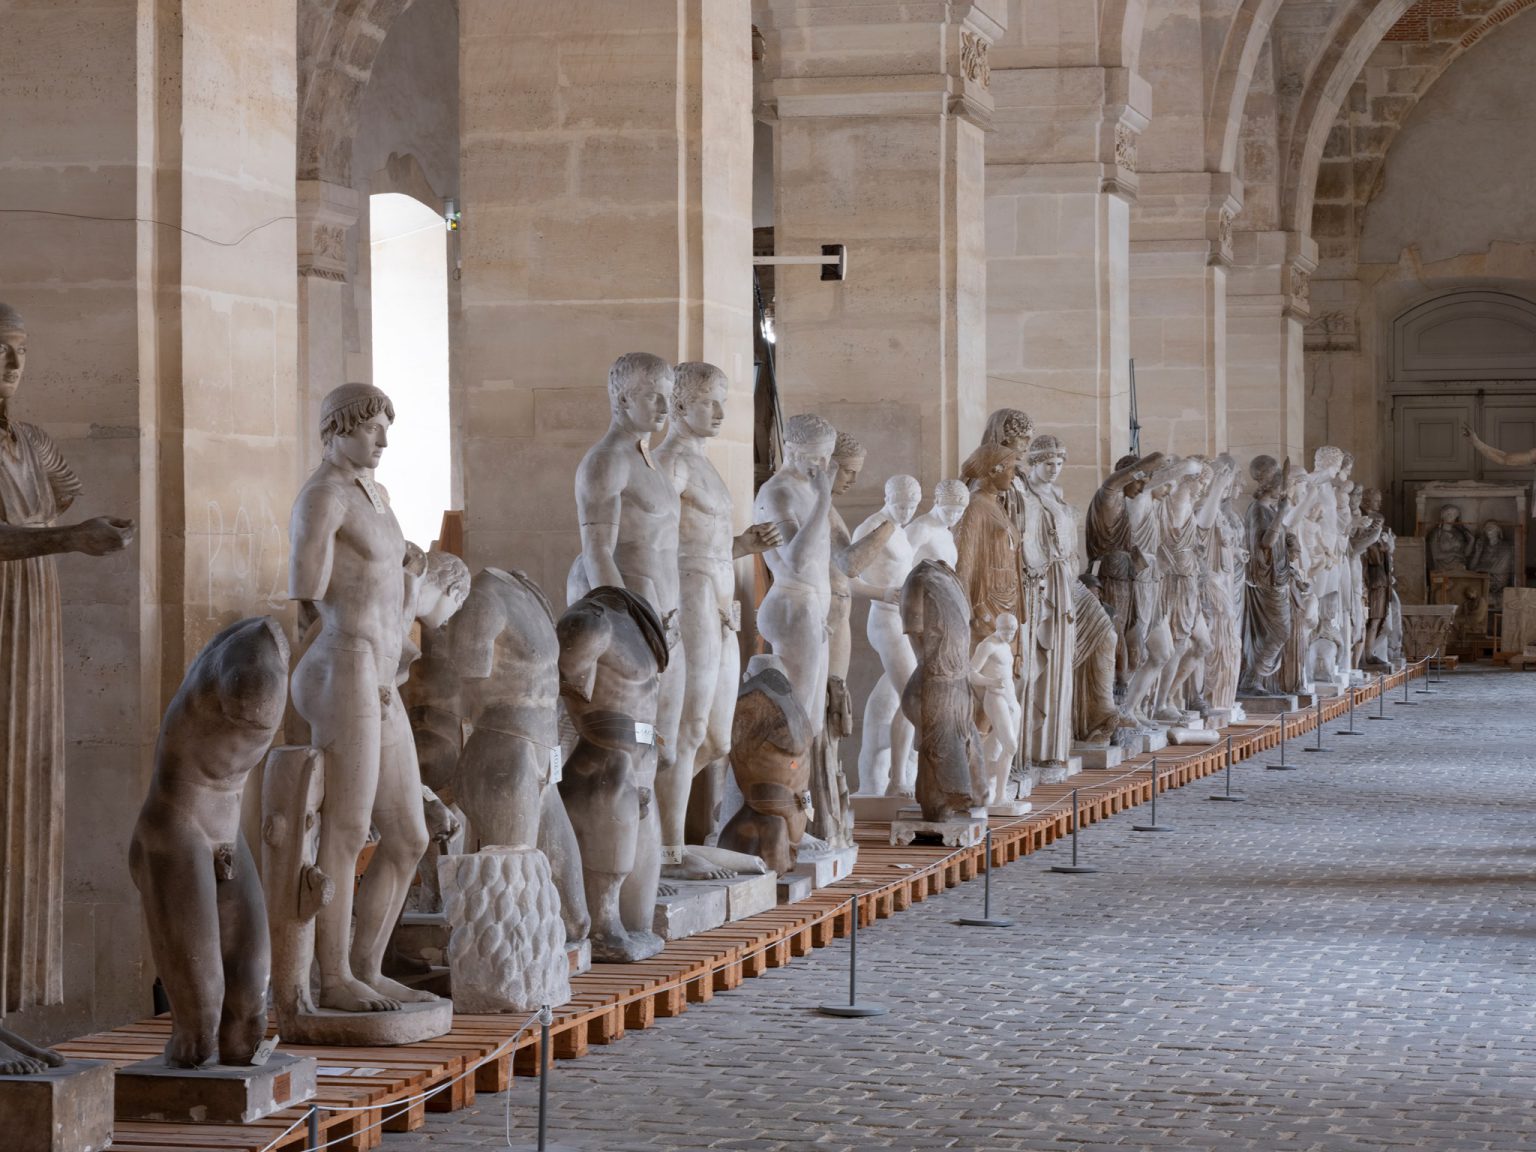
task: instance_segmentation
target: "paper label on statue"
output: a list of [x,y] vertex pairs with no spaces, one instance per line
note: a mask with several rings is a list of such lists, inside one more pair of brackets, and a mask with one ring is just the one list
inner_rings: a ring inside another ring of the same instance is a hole
[[558,746],[550,749],[550,774],[549,783],[559,784],[563,778],[563,760],[561,750]]
[[638,442],[640,453],[647,467],[654,471],[656,468],[649,445],[645,439]]
[[376,513],[382,514],[388,511],[387,507],[379,493],[375,482],[371,477],[361,476],[357,478],[357,482],[369,499]]
[[654,725],[636,721],[635,726],[635,740],[637,744],[646,745],[654,745],[656,740]]
[[265,1065],[277,1047],[280,1037],[274,1035],[262,1040],[250,1057],[250,1063],[255,1066]]

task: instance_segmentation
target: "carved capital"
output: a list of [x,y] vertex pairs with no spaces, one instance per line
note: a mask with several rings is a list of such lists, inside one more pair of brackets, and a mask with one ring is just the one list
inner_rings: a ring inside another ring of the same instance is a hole
[[1114,159],[1116,167],[1130,173],[1137,172],[1137,144],[1138,134],[1127,124],[1120,122],[1115,125]]
[[1286,314],[1303,319],[1309,318],[1311,311],[1311,270],[1301,264],[1289,264],[1286,269],[1286,282],[1285,286],[1286,302]]
[[960,61],[962,73],[967,80],[984,88],[990,88],[991,71],[988,59],[989,42],[982,36],[968,29],[962,29],[960,35]]
[[299,276],[346,283],[348,277],[346,239],[348,230],[355,226],[359,218],[359,196],[353,189],[319,180],[302,180],[297,185],[297,240]]

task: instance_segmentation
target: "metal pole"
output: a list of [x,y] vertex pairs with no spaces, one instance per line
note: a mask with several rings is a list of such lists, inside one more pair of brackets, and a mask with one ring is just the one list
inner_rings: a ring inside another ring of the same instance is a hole
[[1238,802],[1246,801],[1246,797],[1242,795],[1234,795],[1231,790],[1231,777],[1233,762],[1232,736],[1228,733],[1226,740],[1225,789],[1224,793],[1208,797],[1211,801]]
[[1286,756],[1286,722],[1289,714],[1288,711],[1280,714],[1280,760],[1279,764],[1271,763],[1266,765],[1267,770],[1293,771],[1299,766],[1287,763]]
[[1395,719],[1385,715],[1385,672],[1378,672],[1378,710],[1376,715],[1367,717],[1368,720],[1378,721]]
[[1418,694],[1433,694],[1432,688],[1433,682],[1432,674],[1433,670],[1431,662],[1434,657],[1431,655],[1426,657],[1421,662],[1424,666],[1423,686],[1415,691]]
[[819,1014],[843,1018],[868,1017],[886,1014],[888,1010],[885,1006],[873,1003],[859,1003],[857,999],[857,936],[859,916],[858,896],[854,896],[850,902],[850,946],[849,999],[847,1005],[823,1005],[816,1008]]
[[990,877],[992,869],[992,831],[989,827],[985,832],[984,848],[986,863],[984,875],[984,901],[983,914],[981,918],[963,917],[958,920],[959,925],[970,926],[996,927],[1000,928],[1013,926],[1014,921],[1005,917],[992,917],[990,910]]
[[320,1147],[319,1111],[317,1106],[311,1104],[306,1118],[307,1124],[307,1133],[308,1149],[312,1150]]
[[1322,726],[1323,722],[1322,709],[1322,696],[1318,694],[1315,698],[1315,727],[1317,735],[1316,747],[1304,747],[1304,751],[1317,753],[1331,751],[1322,745]]
[[1157,833],[1173,831],[1172,827],[1158,824],[1156,811],[1160,780],[1160,774],[1158,770],[1158,760],[1155,756],[1151,762],[1151,779],[1152,783],[1151,806],[1151,821],[1147,824],[1132,825],[1132,831]]
[[1078,798],[1078,789],[1074,788],[1071,793],[1072,799],[1072,817],[1071,826],[1072,848],[1072,863],[1068,865],[1053,865],[1050,870],[1057,873],[1070,874],[1083,874],[1094,873],[1098,871],[1096,867],[1089,865],[1079,865],[1078,860],[1078,829],[1080,822],[1080,812]]
[[1353,684],[1345,688],[1348,700],[1348,718],[1349,726],[1347,730],[1336,730],[1336,735],[1347,736],[1359,736],[1365,734],[1354,729],[1354,718],[1355,692]]
[[548,1005],[543,1005],[540,1011],[540,1069],[538,1115],[538,1131],[537,1146],[538,1152],[546,1152],[549,1063],[551,1041],[550,1028],[552,1021],[552,1008]]

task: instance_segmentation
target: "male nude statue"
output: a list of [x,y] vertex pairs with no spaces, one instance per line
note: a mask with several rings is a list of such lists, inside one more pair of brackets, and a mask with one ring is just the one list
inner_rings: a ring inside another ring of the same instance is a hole
[[[734,560],[780,546],[783,536],[774,524],[754,524],[737,536],[732,531],[733,506],[730,491],[705,452],[708,441],[721,433],[728,383],[724,372],[708,363],[688,362],[676,366],[669,431],[654,455],[659,469],[671,481],[681,500],[678,552],[679,614],[686,671],[672,772],[657,777],[657,792],[664,855],[685,845],[685,824],[693,788],[705,789],[702,805],[716,824],[723,786],[740,677],[740,604],[735,598]],[[715,865],[702,853],[683,847],[683,863],[664,865],[663,876],[669,879],[705,879],[715,874]]]
[[1019,748],[1022,730],[1022,707],[1018,697],[1013,672],[1015,661],[1014,649],[1019,629],[1017,618],[1009,611],[996,616],[994,632],[977,643],[973,652],[969,680],[980,699],[981,710],[989,725],[984,737],[982,749],[990,782],[989,804],[1001,804],[1008,800],[1009,773]]
[[350,1011],[382,1011],[437,998],[384,977],[380,970],[387,942],[428,839],[414,739],[395,683],[405,639],[405,541],[384,489],[373,480],[394,414],[389,397],[369,384],[346,384],[326,395],[321,408],[322,461],[300,491],[291,516],[290,597],[300,602],[300,625],[318,622],[318,632],[292,674],[293,706],[310,725],[312,743],[325,755],[325,788],[317,866],[326,876],[352,877],[371,824],[380,832],[376,852],[354,895],[351,883],[337,883],[334,899],[319,910],[316,927],[316,950],[321,982],[319,1007]]
[[958,524],[970,499],[969,486],[962,479],[946,479],[938,482],[934,489],[932,506],[929,511],[912,519],[904,529],[913,550],[913,565],[929,559],[940,560],[954,568],[957,562],[958,551],[954,542],[953,531]]

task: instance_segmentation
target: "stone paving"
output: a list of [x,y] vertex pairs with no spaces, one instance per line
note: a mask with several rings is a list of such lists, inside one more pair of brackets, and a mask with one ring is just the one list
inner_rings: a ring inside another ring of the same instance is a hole
[[[1355,1149],[1520,1150],[1536,1149],[1536,778],[1536,675],[1463,669],[1415,708],[1386,707],[1395,722],[1359,722],[1360,739],[1324,735],[1331,754],[1294,753],[1300,772],[1265,772],[1263,753],[1233,771],[1247,804],[1207,803],[1223,784],[1219,775],[1164,796],[1158,816],[1174,833],[1136,834],[1129,813],[1083,831],[1083,860],[1102,869],[1089,877],[1049,873],[1069,852],[1065,842],[994,873],[994,909],[1017,918],[1013,930],[957,928],[955,917],[980,910],[980,882],[945,893],[860,933],[860,996],[889,1006],[885,1017],[844,1022],[814,1015],[813,1005],[846,997],[847,944],[842,941],[580,1060],[556,1065],[551,1079],[551,1145],[584,1150],[956,1150],[1185,1149],[1344,1152]],[[536,1084],[520,1079],[509,1096],[486,1096],[459,1114],[431,1116],[422,1131],[384,1137],[383,1152],[503,1147],[507,1099],[518,1145],[532,1147]]]

